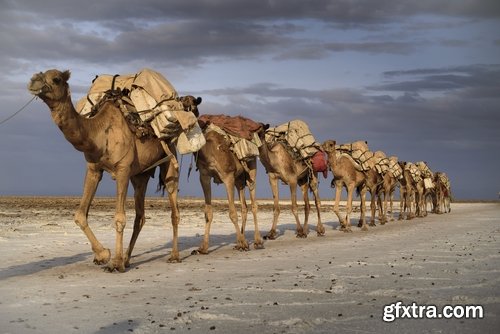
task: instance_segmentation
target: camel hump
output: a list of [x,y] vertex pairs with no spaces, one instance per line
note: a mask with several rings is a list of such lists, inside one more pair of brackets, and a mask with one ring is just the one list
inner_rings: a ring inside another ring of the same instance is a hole
[[178,95],[172,84],[160,73],[150,69],[145,68],[134,74],[115,75],[103,74],[96,77],[93,81],[87,95],[78,101],[76,109],[80,114],[85,115],[89,114],[93,106],[97,104],[105,95],[108,90],[118,90],[131,92],[130,97],[138,111],[151,110],[162,101],[178,99]]
[[319,151],[321,151],[321,145],[316,141],[309,128],[306,122],[299,119],[296,119],[273,128],[269,128],[266,132],[266,141],[273,140],[277,138],[282,138],[292,149],[300,154],[303,159],[309,158],[315,155]]

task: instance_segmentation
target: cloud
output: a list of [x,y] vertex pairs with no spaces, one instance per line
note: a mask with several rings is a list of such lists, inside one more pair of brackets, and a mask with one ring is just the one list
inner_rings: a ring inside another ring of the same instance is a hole
[[428,91],[445,91],[461,89],[469,89],[469,97],[474,95],[479,96],[483,95],[481,91],[486,91],[485,96],[491,95],[491,89],[500,88],[500,64],[474,64],[474,65],[450,67],[435,69],[437,68],[418,69],[399,71],[388,71],[383,73],[386,78],[390,79],[404,77],[410,77],[413,79],[407,80],[402,80],[366,87],[371,90],[382,91],[401,91],[405,92],[409,91],[413,92]]

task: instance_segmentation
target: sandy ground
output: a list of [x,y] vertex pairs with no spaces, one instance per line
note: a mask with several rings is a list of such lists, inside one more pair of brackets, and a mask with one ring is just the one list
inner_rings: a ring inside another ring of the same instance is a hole
[[[246,331],[264,333],[391,332],[483,333],[496,332],[500,325],[500,203],[452,204],[452,213],[401,222],[395,221],[363,232],[353,225],[353,233],[348,234],[338,231],[338,223],[328,204],[324,205],[323,221],[328,229],[325,237],[317,237],[314,231],[316,213],[308,239],[295,239],[293,218],[287,206],[283,206],[279,224],[280,238],[265,243],[265,249],[242,252],[233,250],[235,235],[222,200],[216,207],[209,255],[190,255],[200,244],[204,223],[202,205],[198,200],[186,199],[182,201],[182,219],[180,230],[181,264],[167,263],[172,238],[166,199],[148,199],[147,208],[148,221],[137,244],[131,266],[126,273],[108,273],[92,263],[93,256],[88,241],[73,221],[73,213],[78,201],[73,198],[0,198],[0,251],[3,260],[0,265],[0,333],[231,333]],[[484,319],[398,319],[388,324],[382,320],[384,306],[398,301],[406,304],[463,305],[478,304],[484,307]],[[88,218],[97,236],[107,247],[114,249],[113,208],[111,199],[97,199]],[[259,220],[263,234],[270,229],[272,213],[269,205],[261,205]],[[133,211],[129,209],[126,239],[131,235]],[[253,240],[253,223],[250,216],[246,237]],[[356,213],[351,223],[356,224]]]

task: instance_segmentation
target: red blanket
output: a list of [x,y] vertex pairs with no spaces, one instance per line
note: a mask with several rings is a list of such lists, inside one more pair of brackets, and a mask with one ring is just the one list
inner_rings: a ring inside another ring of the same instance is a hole
[[311,161],[313,168],[314,172],[322,172],[325,179],[328,175],[328,165],[327,160],[325,156],[325,152],[319,151],[312,156]]
[[207,123],[212,123],[216,125],[231,135],[251,140],[253,139],[253,133],[259,130],[262,125],[247,118],[240,116],[213,115],[201,115],[199,118],[200,121]]

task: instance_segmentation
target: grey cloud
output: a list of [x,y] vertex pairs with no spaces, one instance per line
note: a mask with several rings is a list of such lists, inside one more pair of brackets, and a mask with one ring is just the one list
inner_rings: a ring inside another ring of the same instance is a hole
[[345,43],[327,43],[325,46],[326,49],[335,52],[356,51],[360,52],[375,53],[404,54],[408,54],[415,50],[415,43],[405,42],[392,42],[383,41],[379,42],[367,42]]
[[400,80],[393,82],[367,87],[369,90],[388,91],[411,91],[415,92],[420,91],[437,91],[463,89],[469,89],[473,88],[476,95],[482,88],[490,94],[492,87],[500,88],[500,64],[490,64],[488,65],[479,65],[461,66],[437,69],[418,69],[402,71],[390,71],[383,73],[386,78],[410,77],[410,80]]
[[135,1],[129,0],[120,1],[116,0],[104,1],[92,0],[86,1],[84,5],[72,1],[56,0],[41,1],[3,1],[3,9],[8,12],[17,11],[26,11],[34,13],[43,18],[74,19],[91,21],[116,20],[132,17],[137,19],[192,18],[198,19],[209,16],[215,19],[286,19],[309,18],[321,20],[328,22],[332,20],[343,22],[379,22],[391,18],[419,15],[431,14],[472,17],[500,17],[500,4],[495,0],[465,0],[461,1],[431,0],[412,1],[408,0],[399,1],[387,0],[376,1],[366,0],[324,0],[306,1],[298,0],[244,1],[225,0],[213,1],[196,1],[172,0],[167,2],[154,0]]

